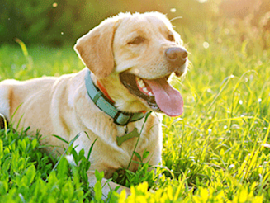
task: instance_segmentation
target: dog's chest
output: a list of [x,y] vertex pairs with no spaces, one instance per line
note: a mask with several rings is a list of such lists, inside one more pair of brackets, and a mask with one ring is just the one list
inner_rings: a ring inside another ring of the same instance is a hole
[[[145,133],[144,129],[143,128],[143,120],[141,120],[139,121],[134,122],[127,124],[129,125],[123,126],[118,125],[116,126],[117,132],[116,139],[118,147],[127,155],[128,155],[131,159],[134,154],[134,152],[138,152],[138,151],[142,146],[142,144],[145,148],[148,142],[148,137]],[[135,136],[128,136],[131,134],[138,134]],[[121,142],[119,142],[117,141],[120,140],[125,140]],[[128,162],[130,161],[129,159]]]
[[[138,160],[136,160],[136,156],[135,156],[134,152],[139,153],[140,150],[143,144],[144,148],[147,144],[148,140],[144,134],[143,133],[137,137],[134,137],[127,139],[120,145],[117,144],[119,150],[115,150],[115,155],[113,152],[111,155],[112,160],[114,160],[114,163],[118,163],[118,165],[114,165],[117,167],[109,167],[104,170],[106,178],[110,178],[115,170],[122,167],[127,168],[131,171],[136,171],[138,168],[138,163],[137,165]],[[117,137],[122,137],[129,133],[135,129],[137,132],[141,132],[141,125],[136,124],[135,126],[136,122],[132,122],[134,123],[131,123],[126,126],[121,126],[119,125],[115,128],[117,128]]]
[[[143,126],[140,121],[136,121],[138,122],[133,122],[128,124],[128,125],[124,126],[116,125],[117,133],[116,137],[117,145],[127,153],[131,155],[133,154],[133,152],[140,142],[140,140],[145,139],[143,138],[145,137],[140,135],[142,127]],[[137,136],[129,136],[132,132],[136,132]],[[137,142],[138,140],[138,143]]]

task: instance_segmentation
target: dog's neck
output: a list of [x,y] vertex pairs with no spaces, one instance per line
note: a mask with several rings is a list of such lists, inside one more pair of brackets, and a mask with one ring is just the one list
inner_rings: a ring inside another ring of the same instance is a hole
[[99,87],[98,82],[101,85],[114,103],[114,106],[120,111],[136,113],[139,112],[151,111],[152,110],[143,103],[143,102],[138,100],[138,97],[130,93],[128,89],[120,82],[119,74],[113,73],[108,76],[109,77],[103,78],[97,78],[94,74],[90,74],[94,77],[92,77],[94,84],[98,87]]
[[98,80],[96,85],[99,89],[109,101],[112,101],[110,102],[114,104],[115,103],[112,98],[111,98],[106,90],[106,88],[102,85],[100,81],[99,82]]
[[87,90],[87,92],[92,101],[94,102],[96,106],[98,106],[100,110],[104,112],[108,115],[112,117],[114,121],[117,125],[126,125],[130,122],[136,121],[141,119],[145,116],[145,112],[129,112],[118,110],[115,104],[114,106],[116,100],[112,97],[110,95],[107,91],[102,82],[98,82],[100,81],[87,69],[87,72],[85,76],[85,83]]

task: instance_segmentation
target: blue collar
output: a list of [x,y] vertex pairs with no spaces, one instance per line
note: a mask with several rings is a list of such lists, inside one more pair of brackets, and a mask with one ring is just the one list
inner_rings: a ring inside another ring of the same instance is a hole
[[133,113],[118,111],[115,106],[111,104],[111,103],[106,97],[96,86],[93,82],[91,77],[91,73],[89,69],[87,69],[87,72],[85,76],[85,83],[87,90],[88,95],[99,109],[107,114],[113,118],[115,124],[120,125],[127,125],[128,123],[142,119],[144,117],[145,113],[141,112],[137,113]]

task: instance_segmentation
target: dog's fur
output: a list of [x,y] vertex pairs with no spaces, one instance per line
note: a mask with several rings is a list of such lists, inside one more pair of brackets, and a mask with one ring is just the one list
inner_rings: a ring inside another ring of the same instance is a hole
[[[35,133],[38,129],[43,136],[42,142],[53,145],[66,147],[62,141],[50,135],[55,134],[69,141],[79,134],[79,138],[75,141],[74,146],[78,145],[77,150],[84,149],[86,155],[93,142],[97,139],[90,157],[91,165],[88,175],[91,187],[96,183],[94,172],[96,170],[105,172],[105,177],[102,181],[104,185],[102,193],[106,196],[111,188],[115,188],[117,184],[110,182],[106,183],[106,179],[110,178],[116,169],[128,166],[137,138],[133,138],[124,142],[120,147],[116,143],[116,137],[124,135],[126,131],[131,132],[135,127],[140,131],[143,125],[143,119],[130,123],[126,126],[116,125],[110,116],[100,110],[92,101],[87,94],[84,78],[88,67],[92,73],[91,77],[95,84],[99,81],[114,102],[118,110],[130,112],[148,111],[152,110],[143,99],[130,93],[126,87],[120,82],[119,74],[125,72],[134,73],[137,77],[151,79],[163,77],[174,72],[180,77],[186,70],[186,63],[180,67],[172,69],[164,57],[164,50],[169,47],[182,47],[180,36],[176,33],[168,19],[157,11],[141,14],[136,13],[132,15],[128,13],[123,14],[107,19],[87,34],[78,40],[74,48],[87,67],[78,73],[64,75],[58,78],[50,77],[29,80],[22,82],[11,80],[6,80],[0,83],[0,112],[7,117],[8,121],[12,120],[15,127],[19,122],[18,128],[25,128],[30,126],[30,132]],[[156,115],[151,114],[144,126],[136,151],[141,155],[146,149],[150,154],[145,161],[153,165],[157,165],[162,162],[161,156],[162,146],[162,132],[160,120]],[[144,43],[134,44],[130,43],[137,35],[144,36]],[[129,170],[136,171],[138,165],[133,161],[138,161],[134,156]],[[175,36],[173,40],[168,40],[168,34]],[[128,188],[120,187],[128,192]]]

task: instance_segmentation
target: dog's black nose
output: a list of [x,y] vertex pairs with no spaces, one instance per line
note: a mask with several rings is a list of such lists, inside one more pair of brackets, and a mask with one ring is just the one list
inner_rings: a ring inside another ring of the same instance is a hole
[[187,59],[187,56],[188,54],[186,49],[177,47],[171,47],[173,48],[169,48],[164,51],[164,53],[166,58],[170,63],[179,64],[181,65],[185,63]]

